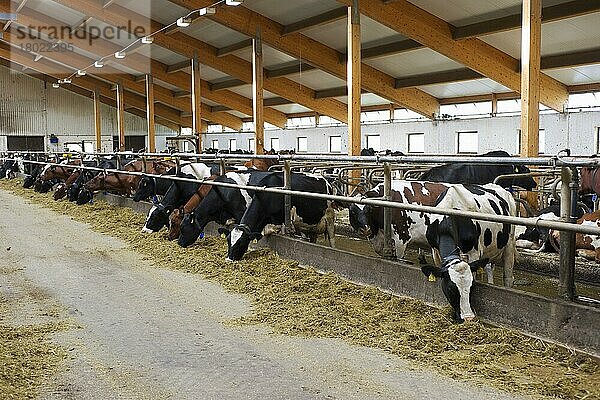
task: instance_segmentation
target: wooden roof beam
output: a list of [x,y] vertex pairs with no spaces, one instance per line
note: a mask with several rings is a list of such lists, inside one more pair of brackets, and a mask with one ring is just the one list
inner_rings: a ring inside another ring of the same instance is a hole
[[[180,32],[169,35],[161,33],[154,35],[154,45],[161,46],[189,58],[193,56],[194,51],[198,51],[203,64],[249,83],[252,81],[252,71],[250,63],[243,59],[232,55],[220,57],[216,55],[217,49],[213,46]],[[327,115],[340,120],[345,120],[346,110],[346,104],[333,99],[314,99],[314,90],[285,78],[276,78],[274,79],[265,79],[265,90],[283,97],[316,111],[323,115]],[[128,9],[115,4],[103,10],[94,0],[53,0],[56,2],[70,8],[94,17],[111,25],[128,27],[146,23],[147,18],[135,13]],[[160,22],[151,21],[151,30],[156,31],[164,27]],[[211,5],[204,1],[203,6]]]
[[[362,0],[359,5],[363,14],[398,32],[403,35],[421,43],[435,51],[476,71],[515,91],[519,91],[521,77],[518,71],[519,61],[513,57],[501,51],[479,39],[474,38],[457,41],[453,39],[452,34],[453,27],[442,19],[418,7],[406,0],[397,0],[382,7],[380,0]],[[562,112],[568,100],[567,86],[543,73],[541,77],[540,99],[543,104],[558,111]],[[351,0],[338,0],[338,2],[349,4]]]
[[[185,91],[191,91],[191,76],[184,72],[167,72],[168,66],[156,60],[141,55],[128,52],[127,57],[118,62],[143,74],[136,78],[136,82],[144,82],[144,74],[151,72],[155,79],[176,86]],[[209,82],[203,81],[203,98],[222,104],[246,114],[251,111],[252,103],[250,99],[231,91],[215,92],[209,89]],[[114,53],[122,48],[118,45],[101,38],[95,39],[91,45],[87,38],[80,39],[75,36],[69,40],[74,46],[90,53],[104,55]],[[63,26],[63,23],[29,9],[25,8],[19,15],[19,23],[24,25],[39,26]],[[284,127],[287,121],[285,114],[269,107],[265,112],[265,117],[268,122],[279,127]],[[7,5],[0,4],[0,10],[4,10]],[[189,60],[186,65],[191,65]]]
[[[124,88],[128,90],[145,96],[145,87],[144,83],[135,81],[132,77],[107,65],[103,69],[100,79],[108,81],[113,84],[120,80],[124,83]],[[70,74],[78,69],[91,64],[93,60],[74,52],[53,52],[45,55],[45,57],[68,67],[69,68],[62,68]],[[155,90],[156,100],[164,104],[186,111],[191,110],[191,104],[184,99],[178,99],[174,98],[170,90],[156,85]],[[230,114],[220,114],[212,116],[219,120],[221,124],[236,129],[241,129],[241,121],[236,117]],[[41,40],[21,39],[19,35],[13,35],[10,33],[5,33],[4,40],[18,47],[28,43],[37,43],[41,44],[48,43]],[[81,78],[73,78],[76,80]]]
[[220,57],[231,54],[235,52],[244,49],[253,47],[252,46],[252,39],[246,39],[239,42],[217,49],[217,56]]
[[[464,39],[515,29],[521,28],[521,12],[507,16],[453,28],[453,39]],[[600,11],[600,0],[576,0],[566,3],[544,7],[542,10],[542,23],[547,22],[555,21],[598,12]]]
[[[282,25],[243,6],[233,7],[222,7],[213,15],[208,16],[211,20],[252,37],[259,28],[262,33],[263,42],[293,57],[305,59],[311,64],[337,77],[345,80],[347,73],[345,64],[339,63],[340,53],[334,49],[297,32],[281,37]],[[412,110],[430,118],[439,111],[439,104],[436,98],[416,88],[398,89],[394,88],[394,78],[368,65],[363,63],[362,68],[362,83],[364,88],[393,102],[401,104]],[[169,0],[188,9],[194,9],[203,4],[203,0]]]
[[283,26],[281,31],[281,35],[283,36],[294,33],[301,32],[310,28],[330,23],[338,20],[343,19],[347,16],[347,11],[346,7],[341,7],[304,19],[300,21]]

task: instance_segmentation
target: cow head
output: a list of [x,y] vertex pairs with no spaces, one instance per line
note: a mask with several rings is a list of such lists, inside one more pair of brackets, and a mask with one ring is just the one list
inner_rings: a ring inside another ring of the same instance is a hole
[[67,197],[69,201],[73,202],[77,201],[81,187],[79,183],[77,182],[73,182],[67,189]]
[[67,190],[66,186],[64,183],[60,183],[62,184],[58,185],[53,195],[53,199],[57,201],[65,197]]
[[479,266],[476,262],[472,266],[466,262],[461,260],[459,256],[454,255],[445,259],[441,267],[437,267],[430,265],[426,265],[421,267],[422,272],[432,280],[432,277],[440,278],[443,292],[453,309],[453,313],[454,319],[458,322],[469,321],[473,319],[475,315],[471,307],[471,289],[473,282],[473,272],[477,270]]
[[257,232],[252,232],[248,226],[244,224],[241,224],[234,227],[231,231],[226,228],[219,228],[219,233],[226,236],[228,243],[228,251],[226,261],[237,261],[241,260],[243,256],[248,249],[250,243],[254,240],[258,241],[262,238],[262,234]]
[[178,243],[182,247],[187,247],[193,244],[200,236],[202,232],[194,210],[192,212],[184,215],[180,225]]
[[156,183],[154,178],[144,176],[140,181],[133,197],[133,201],[138,202],[142,200],[146,199],[154,194],[155,192]]
[[168,239],[171,241],[177,239],[180,235],[181,224],[183,220],[184,214],[183,209],[174,209],[169,218],[170,220]]
[[153,206],[149,211],[147,216],[146,223],[140,232],[147,233],[152,233],[160,231],[163,227],[168,226],[169,222],[169,218],[168,213],[164,206],[160,204]]
[[349,221],[354,230],[358,232],[366,238],[372,238],[373,234],[370,225],[370,214],[372,210],[371,206],[360,204],[353,204],[348,205],[349,213]]
[[98,191],[106,189],[105,188],[105,178],[106,176],[104,172],[101,172],[93,178],[84,184],[84,188],[89,191],[94,192]]
[[32,187],[33,187],[34,184],[36,179],[32,176],[30,175],[25,178],[23,182],[23,188],[28,189]]
[[[529,191],[533,190],[537,185],[536,181],[530,176],[524,176],[522,177],[514,177],[512,180],[512,186],[517,186],[525,189]],[[516,165],[513,173],[520,174],[527,174],[531,172],[529,168],[521,165]]]
[[84,188],[82,188],[79,192],[77,197],[76,204],[79,205],[87,204],[88,203],[92,200],[93,196],[92,192],[89,191]]

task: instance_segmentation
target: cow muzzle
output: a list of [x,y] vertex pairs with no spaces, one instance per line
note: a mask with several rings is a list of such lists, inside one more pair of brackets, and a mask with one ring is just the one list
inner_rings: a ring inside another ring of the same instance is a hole
[[371,236],[372,234],[372,232],[369,226],[364,226],[359,229],[360,234],[367,238]]
[[143,233],[154,233],[153,230],[150,229],[145,226],[141,229],[142,234]]

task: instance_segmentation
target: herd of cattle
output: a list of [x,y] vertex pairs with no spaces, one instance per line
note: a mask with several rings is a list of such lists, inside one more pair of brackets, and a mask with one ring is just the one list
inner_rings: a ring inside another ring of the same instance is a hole
[[[209,181],[247,186],[268,187],[284,187],[283,173],[273,169],[278,160],[252,159],[242,165],[230,166],[224,172],[221,164],[190,162],[177,164],[169,159],[132,159],[119,162],[114,158],[86,160],[66,158],[57,164],[34,164],[27,162],[28,155],[5,160],[0,167],[0,178],[13,178],[20,174],[25,174],[23,186],[44,193],[53,190],[55,201],[65,198],[78,204],[91,202],[94,194],[103,191],[132,197],[136,201],[149,200],[153,203],[141,231],[151,233],[166,228],[169,232],[168,238],[187,248],[202,237],[206,225],[213,221],[220,225],[219,232],[226,236],[228,245],[227,261],[241,260],[251,242],[277,230],[285,221],[284,196],[279,194],[204,183]],[[492,265],[502,266],[505,286],[513,286],[512,273],[517,246],[552,252],[558,245],[558,232],[538,228],[525,229],[509,224],[480,221],[464,217],[433,215],[393,208],[392,213],[392,250],[395,257],[402,258],[408,245],[432,251],[434,263],[430,265],[421,257],[421,270],[429,279],[440,278],[443,291],[452,307],[456,321],[470,320],[475,316],[470,305],[470,292],[475,269],[484,268],[489,283],[493,283]],[[391,201],[402,203],[509,216],[517,215],[517,204],[513,195],[514,189],[531,190],[537,186],[527,167],[516,165],[481,165],[454,163],[434,167],[422,174],[419,180],[393,180]],[[325,234],[331,246],[335,246],[335,215],[339,210],[348,209],[350,223],[355,231],[369,240],[377,253],[382,254],[384,247],[384,210],[378,206],[291,196],[291,229],[314,242],[318,234]],[[298,171],[291,174],[291,190],[335,195],[331,179],[314,173]],[[600,237],[578,234],[576,241],[582,255],[600,261]],[[580,194],[600,192],[595,169],[582,168]],[[600,212],[592,212],[584,206],[580,211],[578,223],[600,225]],[[536,213],[540,219],[559,220],[560,207],[554,204]],[[380,184],[356,196],[363,198],[383,198],[384,184]],[[141,172],[148,175],[130,175],[105,171],[119,166],[122,171]],[[506,152],[495,151],[483,156],[509,157]],[[81,165],[98,168],[94,170],[80,169]],[[498,176],[511,175],[495,184]],[[172,180],[174,176],[193,180]]]

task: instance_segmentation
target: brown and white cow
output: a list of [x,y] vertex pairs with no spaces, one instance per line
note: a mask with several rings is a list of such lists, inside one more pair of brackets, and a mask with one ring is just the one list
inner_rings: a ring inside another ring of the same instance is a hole
[[[577,250],[577,255],[590,260],[595,260],[596,262],[600,262],[600,236],[577,233],[575,245]],[[575,222],[580,225],[589,226],[600,227],[600,210],[591,213],[585,214],[579,219]],[[556,230],[551,230],[551,236],[555,246],[559,249],[560,239],[560,232]]]

